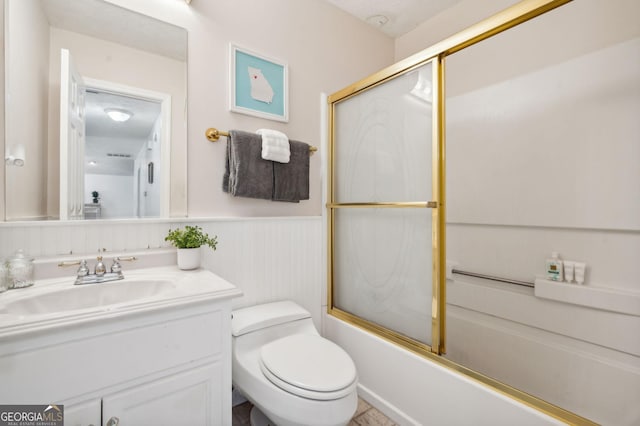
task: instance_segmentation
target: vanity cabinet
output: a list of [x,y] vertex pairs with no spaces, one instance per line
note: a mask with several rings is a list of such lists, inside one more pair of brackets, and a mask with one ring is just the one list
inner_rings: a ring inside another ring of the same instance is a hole
[[67,404],[64,405],[64,426],[97,426],[102,424],[102,409],[101,404],[102,402],[100,398],[97,398],[71,405]]
[[156,380],[126,389],[118,389],[114,393],[72,405],[65,405],[65,426],[112,425],[119,423],[125,425],[218,425],[222,419],[214,413],[222,408],[216,402],[222,399],[219,383],[222,379],[219,363],[213,363],[178,373]]
[[0,338],[0,401],[4,404],[64,404],[65,425],[107,425],[112,417],[119,419],[120,425],[216,425],[231,424],[231,298],[242,294],[238,291],[225,291],[224,297],[207,300],[200,299],[123,314],[114,309],[99,317],[92,316],[89,320],[65,321],[62,327],[54,323],[27,332],[11,333],[6,330]]

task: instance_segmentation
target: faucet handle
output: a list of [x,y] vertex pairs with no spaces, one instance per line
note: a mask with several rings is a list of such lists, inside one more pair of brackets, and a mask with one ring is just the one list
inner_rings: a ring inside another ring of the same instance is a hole
[[83,277],[88,275],[89,273],[89,269],[87,265],[87,261],[83,259],[83,260],[80,261],[80,265],[77,271],[77,276],[79,277]]
[[122,271],[122,267],[119,262],[119,258],[117,257],[113,259],[113,262],[110,268],[110,271],[113,273],[121,273]]

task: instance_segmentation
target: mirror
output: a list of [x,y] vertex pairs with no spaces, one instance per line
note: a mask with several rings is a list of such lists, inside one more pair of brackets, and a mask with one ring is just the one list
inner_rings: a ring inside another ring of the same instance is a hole
[[[186,143],[187,33],[184,29],[114,5],[104,0],[5,0],[5,120],[5,220],[38,220],[182,216],[186,211]],[[67,52],[87,90],[81,89],[74,78],[69,90],[60,84],[64,79],[61,63],[63,49]],[[68,111],[60,105],[68,90],[75,91],[76,97],[71,103],[85,122],[81,126],[64,119]],[[109,118],[108,111],[131,113],[130,120],[117,122]],[[63,207],[75,203],[68,213]],[[75,133],[65,131],[77,126]],[[153,180],[149,175],[153,163]]]

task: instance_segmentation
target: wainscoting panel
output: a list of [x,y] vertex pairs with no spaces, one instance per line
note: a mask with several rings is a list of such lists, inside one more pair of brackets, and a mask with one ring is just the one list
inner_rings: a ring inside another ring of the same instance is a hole
[[200,226],[211,235],[218,235],[219,246],[215,252],[207,248],[202,249],[202,266],[221,276],[243,290],[244,296],[234,301],[234,307],[240,307],[261,303],[286,299],[294,300],[310,311],[319,330],[321,322],[321,303],[324,286],[322,267],[322,226],[320,217],[279,217],[275,218],[207,218],[189,219],[56,222],[32,222],[0,223],[0,258],[10,256],[20,248],[38,259],[49,258],[90,258],[97,255],[98,249],[106,249],[105,257],[109,258],[109,253],[117,253],[171,247],[164,239],[169,229],[191,224]]
[[322,279],[322,234],[321,217],[291,217],[289,218],[271,218],[228,220],[219,220],[199,224],[211,235],[218,235],[219,246],[215,252],[205,249],[203,253],[203,266],[231,282],[245,292],[243,296],[234,300],[234,308],[291,298],[311,312],[316,325],[320,331],[321,312],[320,301],[324,286]]

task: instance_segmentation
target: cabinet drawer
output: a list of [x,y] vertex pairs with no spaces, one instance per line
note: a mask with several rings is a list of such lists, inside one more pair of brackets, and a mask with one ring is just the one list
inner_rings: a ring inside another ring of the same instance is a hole
[[0,375],[7,386],[0,386],[0,400],[4,403],[30,403],[70,399],[94,390],[104,388],[150,374],[196,361],[208,357],[221,358],[225,351],[230,351],[229,308],[212,309],[207,311],[191,314],[157,314],[143,322],[135,319],[120,320],[121,327],[105,326],[91,327],[92,337],[86,337],[87,328],[83,329],[84,337],[73,339],[73,333],[69,333],[64,342],[0,357]]

